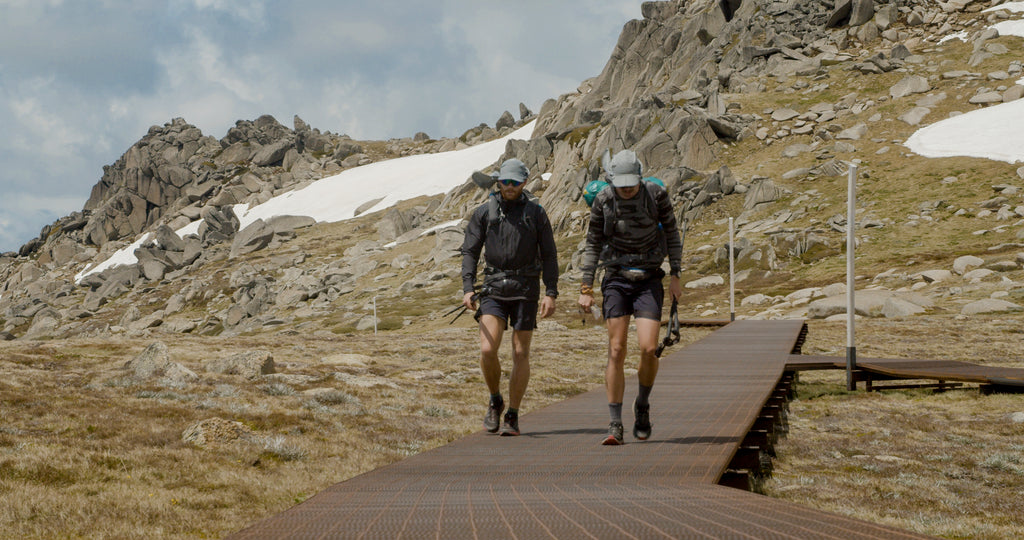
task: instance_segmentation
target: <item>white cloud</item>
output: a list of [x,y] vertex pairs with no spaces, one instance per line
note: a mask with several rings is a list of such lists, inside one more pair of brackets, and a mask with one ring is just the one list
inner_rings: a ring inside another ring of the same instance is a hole
[[[421,130],[435,137],[455,136],[482,121],[492,125],[504,109],[516,113],[520,100],[536,110],[544,100],[574,89],[578,82],[600,72],[626,18],[639,16],[639,0],[580,0],[570,3],[527,0],[508,4],[475,0],[344,2],[333,0],[297,0],[293,2],[198,0],[123,3],[114,1],[0,0],[0,126],[0,182],[5,194],[19,191],[39,196],[77,194],[81,201],[67,211],[80,209],[106,164],[111,164],[152,126],[180,117],[220,139],[236,121],[270,113],[286,126],[297,113],[313,127],[367,139],[409,136]],[[11,240],[10,227],[0,238],[0,251],[13,250],[58,216],[27,213],[8,206],[4,219],[29,226]]]
[[261,25],[265,22],[266,12],[264,2],[249,0],[242,2],[231,0],[193,0],[195,7],[200,10],[210,10],[222,12],[253,24],[257,24]]
[[31,141],[20,150],[31,150],[46,158],[55,158],[68,155],[73,146],[87,145],[91,139],[88,134],[80,130],[80,126],[71,125],[59,112],[47,108],[38,97],[23,94],[10,100],[10,108],[22,131],[22,141]]
[[61,217],[81,209],[86,199],[67,196],[42,196],[30,193],[6,191],[0,202],[0,252],[15,251],[22,245],[38,235],[45,224],[51,223]]
[[164,93],[181,91],[226,90],[241,101],[250,103],[262,101],[263,97],[259,86],[268,74],[259,69],[253,69],[258,63],[243,56],[238,63],[227,60],[221,47],[205,35],[203,31],[197,28],[192,28],[186,33],[191,40],[182,48],[173,50],[158,56],[158,61],[164,68],[164,73],[170,88],[162,90]]

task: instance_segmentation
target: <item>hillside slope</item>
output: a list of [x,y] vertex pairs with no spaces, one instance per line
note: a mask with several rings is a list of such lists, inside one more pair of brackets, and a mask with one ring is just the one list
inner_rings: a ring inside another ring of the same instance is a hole
[[[1024,304],[1024,209],[1021,164],[978,157],[925,158],[906,147],[914,132],[952,116],[1019,99],[1022,39],[988,29],[1021,13],[987,9],[997,2],[692,0],[643,3],[643,19],[627,23],[606,69],[572,93],[549,100],[536,115],[525,109],[449,140],[358,141],[313,129],[297,118],[290,129],[269,117],[241,122],[220,141],[203,135],[180,119],[155,127],[104,173],[84,211],[57,221],[18,253],[0,256],[0,472],[0,537],[219,537],[297,503],[333,483],[477,431],[486,399],[477,361],[479,340],[472,317],[449,314],[459,301],[460,222],[486,195],[468,179],[446,194],[418,196],[384,209],[340,221],[316,223],[293,216],[241,229],[235,204],[258,205],[351,169],[412,155],[456,150],[492,141],[535,120],[532,138],[508,142],[503,157],[519,157],[531,167],[530,185],[555,222],[563,275],[557,313],[537,330],[522,427],[529,432],[529,411],[602,385],[606,330],[575,307],[578,255],[588,212],[580,194],[586,182],[601,175],[597,157],[607,149],[635,148],[649,173],[664,180],[686,228],[683,317],[728,317],[728,217],[737,224],[737,316],[809,318],[808,353],[842,356],[844,328],[827,318],[846,310],[828,299],[844,291],[847,163],[858,161],[857,250],[861,355],[952,359],[1020,368],[1018,308]],[[803,375],[768,493],[805,504],[945,537],[1014,538],[1023,534],[1020,397],[926,392],[847,393],[839,375]],[[150,234],[156,242],[130,250],[133,262],[76,280],[80,274]],[[682,347],[707,330],[685,330]]]

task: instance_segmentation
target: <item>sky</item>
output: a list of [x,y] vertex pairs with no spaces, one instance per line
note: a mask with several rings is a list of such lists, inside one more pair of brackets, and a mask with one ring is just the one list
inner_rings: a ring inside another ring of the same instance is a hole
[[483,122],[491,126],[506,109],[518,117],[519,102],[537,112],[544,101],[575,90],[581,81],[601,73],[627,20],[640,17],[641,0],[576,0],[572,2],[471,0],[313,0],[232,2],[228,0],[0,0],[0,191],[0,252],[15,251],[58,218],[82,209],[101,173],[152,127],[180,117],[219,140],[239,120],[251,120],[268,113],[290,128],[296,114],[313,127],[363,140],[408,137],[423,131],[434,137],[451,137]]

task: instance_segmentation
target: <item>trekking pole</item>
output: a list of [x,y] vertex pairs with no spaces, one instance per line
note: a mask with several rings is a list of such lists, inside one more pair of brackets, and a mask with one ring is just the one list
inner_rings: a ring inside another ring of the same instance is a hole
[[[459,313],[448,323],[451,325],[469,309],[465,305],[459,305],[448,312],[442,317],[446,317],[459,310]],[[470,299],[475,302],[477,300],[477,296],[475,293]]]
[[663,340],[658,346],[655,353],[656,357],[660,358],[665,348],[679,342],[681,338],[680,333],[680,326],[678,318],[678,301],[674,298],[670,310],[670,315],[666,331],[666,335]]

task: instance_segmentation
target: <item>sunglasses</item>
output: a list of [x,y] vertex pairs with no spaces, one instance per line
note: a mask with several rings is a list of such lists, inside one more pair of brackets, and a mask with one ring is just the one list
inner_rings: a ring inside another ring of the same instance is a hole
[[504,186],[510,186],[517,187],[523,184],[525,181],[519,181],[508,179],[502,179],[497,181]]

